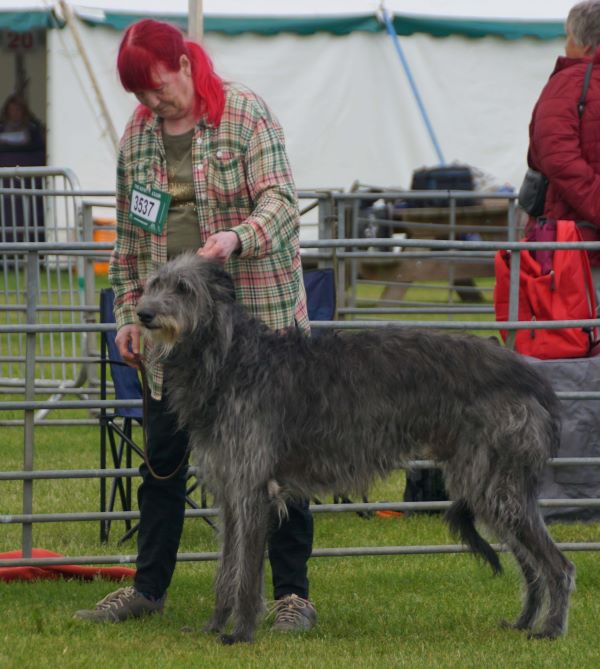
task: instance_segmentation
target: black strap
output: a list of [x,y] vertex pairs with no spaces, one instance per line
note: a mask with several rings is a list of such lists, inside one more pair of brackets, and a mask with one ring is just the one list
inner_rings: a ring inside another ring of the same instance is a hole
[[584,110],[586,98],[589,87],[593,66],[593,61],[588,64],[584,78],[584,82],[581,95],[578,102],[578,110],[579,118],[581,119]]

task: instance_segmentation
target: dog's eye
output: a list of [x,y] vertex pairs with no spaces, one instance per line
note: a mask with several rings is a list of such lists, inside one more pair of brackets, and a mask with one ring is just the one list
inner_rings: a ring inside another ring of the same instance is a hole
[[176,288],[176,292],[179,294],[189,294],[190,292],[190,288],[186,281],[182,279],[177,280]]

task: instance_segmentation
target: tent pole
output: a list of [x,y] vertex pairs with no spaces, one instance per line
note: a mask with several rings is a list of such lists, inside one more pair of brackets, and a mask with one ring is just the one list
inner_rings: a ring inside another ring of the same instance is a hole
[[117,133],[104,98],[100,89],[90,61],[83,45],[71,8],[65,0],[60,0],[59,2],[63,15],[65,21],[71,31],[78,51],[82,59],[96,97],[102,117],[104,118],[109,135],[116,152],[119,146],[119,137]]
[[402,47],[389,15],[382,2],[380,6],[381,14],[387,31],[393,42],[407,77],[418,106],[425,125],[441,165],[445,165],[446,163],[426,110]]
[[191,40],[201,43],[203,39],[203,4],[202,0],[188,0],[188,35]]

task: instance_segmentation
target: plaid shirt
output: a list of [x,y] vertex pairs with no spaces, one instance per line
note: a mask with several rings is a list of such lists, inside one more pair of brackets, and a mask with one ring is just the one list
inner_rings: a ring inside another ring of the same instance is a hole
[[[276,330],[296,325],[305,330],[309,328],[299,246],[299,215],[294,184],[285,149],[282,129],[264,102],[250,90],[239,85],[226,84],[226,104],[219,127],[210,127],[201,119],[196,126],[192,141],[193,178],[199,229],[202,242],[217,231],[234,230],[241,240],[241,250],[224,265],[234,280],[237,299],[254,315]],[[109,278],[115,293],[115,315],[118,328],[138,322],[135,309],[146,278],[158,267],[167,261],[167,223],[159,235],[152,234],[132,224],[128,219],[130,191],[134,181],[165,192],[168,188],[167,167],[160,119],[153,115],[144,117],[139,107],[130,120],[122,137],[117,172],[117,237],[110,263]],[[162,387],[162,366],[150,363],[148,377],[153,396],[159,399]]]

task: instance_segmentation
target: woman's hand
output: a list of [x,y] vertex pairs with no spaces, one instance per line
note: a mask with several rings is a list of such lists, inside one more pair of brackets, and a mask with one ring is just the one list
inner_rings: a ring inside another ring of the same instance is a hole
[[209,236],[204,246],[197,251],[197,255],[210,259],[214,259],[223,263],[227,261],[233,253],[240,248],[240,240],[236,233],[232,231],[222,231]]
[[132,367],[139,368],[140,348],[140,326],[131,324],[126,325],[119,329],[116,335],[115,342],[122,358],[125,363]]

